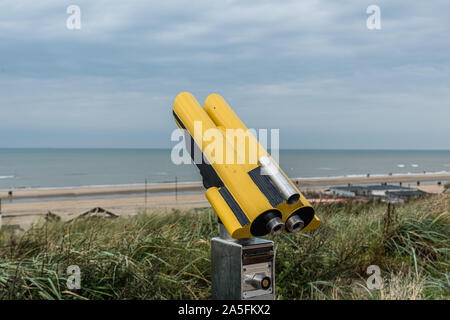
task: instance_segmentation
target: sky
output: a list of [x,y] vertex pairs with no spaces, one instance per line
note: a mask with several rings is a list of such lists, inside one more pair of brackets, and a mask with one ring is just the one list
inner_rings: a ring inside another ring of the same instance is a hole
[[[316,1],[212,0],[193,1],[126,1],[2,0],[0,4],[0,147],[84,147],[169,148],[176,144],[170,141],[171,132],[176,128],[172,115],[173,102],[178,93],[189,90],[202,105],[210,93],[221,94],[249,128],[280,129],[281,148],[320,149],[450,149],[450,2],[442,0],[428,1]],[[381,29],[369,29],[366,22],[370,15],[366,11],[371,4],[380,7]],[[81,29],[69,29],[67,8],[72,4],[80,7]]]

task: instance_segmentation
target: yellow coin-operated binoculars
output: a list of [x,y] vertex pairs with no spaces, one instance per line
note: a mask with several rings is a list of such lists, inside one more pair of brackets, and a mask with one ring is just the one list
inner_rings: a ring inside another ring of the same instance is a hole
[[206,196],[218,216],[220,224],[220,237],[213,238],[211,243],[212,299],[274,299],[274,252],[273,241],[257,238],[261,236],[312,230],[319,226],[320,222],[311,206],[295,185],[250,132],[222,97],[216,94],[210,94],[203,108],[190,93],[184,92],[176,96],[173,112],[176,123],[184,132],[187,150],[200,171],[206,191]]

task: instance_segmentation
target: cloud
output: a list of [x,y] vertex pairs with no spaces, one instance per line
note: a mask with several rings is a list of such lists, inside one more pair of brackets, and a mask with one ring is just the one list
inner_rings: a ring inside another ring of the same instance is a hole
[[[155,2],[143,1],[76,1],[81,8],[82,30],[66,29],[67,9],[72,1],[10,1],[0,2],[0,108],[2,112],[3,135],[23,137],[0,142],[0,146],[30,146],[31,140],[20,134],[25,130],[46,138],[49,146],[71,146],[86,143],[86,139],[76,140],[77,132],[91,136],[90,145],[122,146],[167,146],[173,124],[170,113],[174,98],[181,91],[192,91],[202,103],[210,92],[222,93],[250,127],[278,127],[288,133],[284,146],[330,148],[338,141],[340,147],[364,147],[364,141],[373,141],[370,147],[403,148],[402,138],[416,140],[410,147],[427,148],[431,139],[438,148],[450,148],[448,138],[450,131],[444,120],[449,118],[450,65],[448,59],[450,50],[448,13],[450,6],[446,0],[429,3],[378,1],[381,11],[382,29],[375,31],[366,29],[366,7],[373,3],[324,1],[172,1]],[[128,133],[132,135],[133,139],[120,139]],[[360,137],[357,145],[354,136]]]

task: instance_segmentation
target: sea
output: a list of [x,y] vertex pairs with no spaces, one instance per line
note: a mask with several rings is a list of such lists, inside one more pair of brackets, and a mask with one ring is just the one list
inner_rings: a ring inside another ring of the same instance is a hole
[[[184,183],[201,181],[197,167],[192,164],[175,165],[171,160],[171,149],[0,149],[0,190],[65,188],[104,186],[155,184],[173,182]],[[279,165],[291,178],[348,177],[371,175],[433,173],[448,173],[450,169],[450,150],[279,150]]]

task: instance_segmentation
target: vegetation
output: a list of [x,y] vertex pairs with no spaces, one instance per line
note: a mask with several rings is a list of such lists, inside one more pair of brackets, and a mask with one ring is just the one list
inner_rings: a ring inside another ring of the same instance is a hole
[[[43,221],[20,235],[5,228],[0,232],[0,299],[210,299],[210,238],[218,234],[217,220],[211,209],[183,211],[174,210],[169,214],[160,212],[110,220],[98,218],[77,219],[69,223],[58,221]],[[450,195],[439,195],[419,199],[390,207],[384,202],[348,202],[320,205],[316,209],[323,223],[317,230],[304,233],[275,236],[277,270],[276,287],[277,299],[448,299],[450,295],[449,266],[450,217]],[[379,266],[383,283],[381,290],[369,289],[367,285],[367,268],[371,265]],[[67,286],[67,268],[71,265],[79,265],[81,272],[81,289],[69,290]]]

